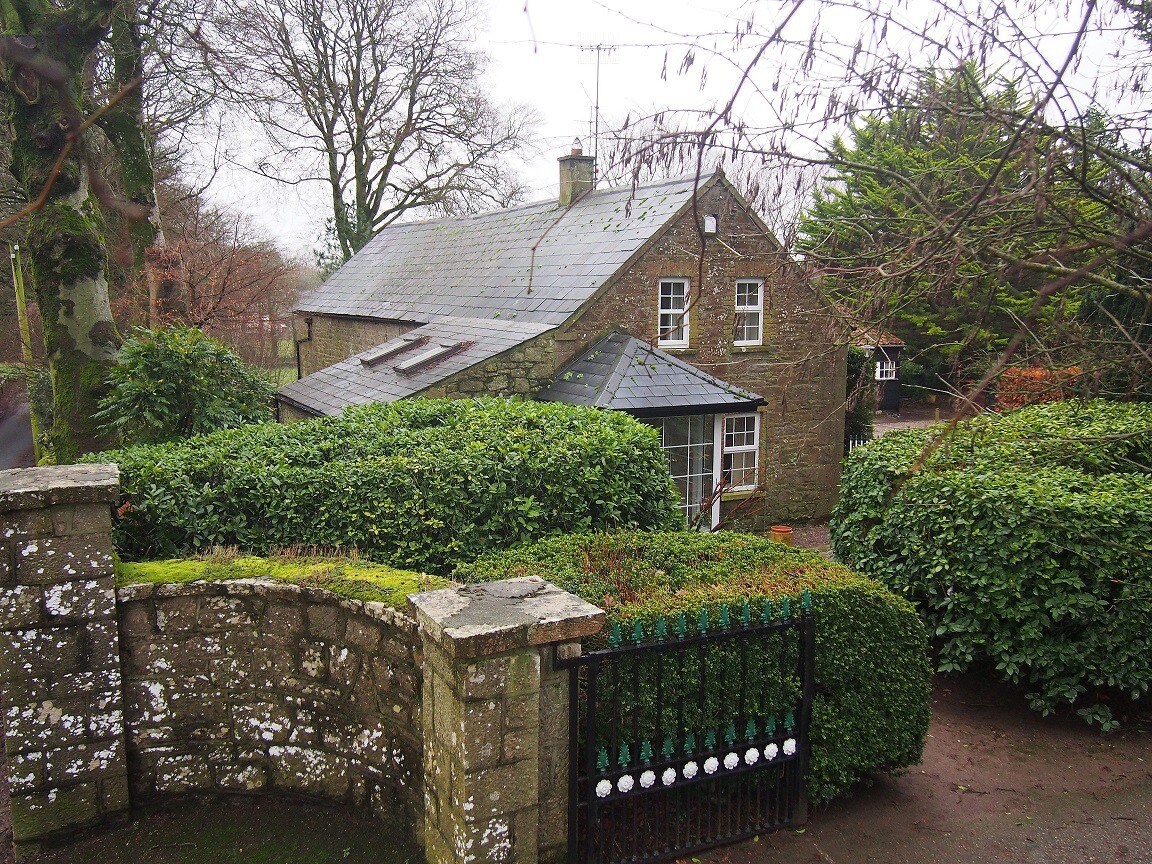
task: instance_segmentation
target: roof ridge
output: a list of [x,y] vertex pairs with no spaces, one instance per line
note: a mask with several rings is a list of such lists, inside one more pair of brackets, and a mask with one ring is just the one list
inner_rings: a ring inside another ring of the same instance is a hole
[[[393,222],[381,229],[377,236],[390,229],[414,226],[427,226],[435,223],[464,222],[500,214],[511,213],[549,206],[560,209],[557,199],[539,199],[537,200],[474,213],[439,216],[403,222]],[[627,184],[593,189],[577,200],[572,206],[588,201],[593,195],[652,189],[679,184],[698,177],[695,172],[635,185]],[[703,185],[712,175],[700,174],[699,185]]]

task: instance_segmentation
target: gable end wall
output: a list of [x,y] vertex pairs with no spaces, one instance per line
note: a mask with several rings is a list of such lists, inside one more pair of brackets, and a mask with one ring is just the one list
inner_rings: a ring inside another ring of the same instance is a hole
[[[616,327],[655,345],[657,334],[658,282],[661,278],[690,278],[693,295],[704,286],[690,312],[690,349],[666,351],[718,377],[763,396],[768,401],[761,413],[761,501],[726,502],[725,511],[744,522],[763,525],[774,521],[826,518],[836,501],[843,441],[846,348],[838,338],[833,313],[816,293],[794,276],[777,247],[723,184],[718,184],[702,196],[699,214],[719,214],[719,235],[706,238],[703,276],[700,280],[699,239],[690,210],[574,320],[557,337],[557,366],[567,364],[582,348]],[[762,278],[765,283],[764,346],[752,348],[733,348],[735,281],[742,278]]]

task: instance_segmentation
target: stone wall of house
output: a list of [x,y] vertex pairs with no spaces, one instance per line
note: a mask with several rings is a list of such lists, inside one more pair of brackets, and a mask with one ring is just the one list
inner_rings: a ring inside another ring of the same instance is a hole
[[[726,511],[738,506],[744,523],[758,524],[787,519],[825,518],[835,504],[843,446],[846,349],[833,310],[787,263],[786,257],[723,185],[717,185],[702,196],[698,213],[719,215],[719,232],[706,239],[702,280],[700,269],[700,239],[690,211],[678,220],[592,303],[581,316],[557,334],[557,365],[566,363],[583,347],[616,327],[655,344],[658,332],[658,283],[661,278],[688,278],[696,301],[689,314],[690,348],[665,350],[714,375],[764,396],[768,403],[761,414],[763,444],[760,458],[763,501],[725,503]],[[735,282],[743,277],[765,280],[763,347],[733,347]]]
[[410,322],[303,313],[296,313],[293,323],[294,333],[299,352],[302,375],[307,375],[395,338],[420,325]]
[[552,382],[556,369],[555,342],[551,334],[546,333],[473,367],[469,368],[422,392],[419,396],[457,398],[466,397],[528,395],[545,387]]
[[418,638],[413,620],[379,603],[342,600],[326,591],[264,581],[244,581],[127,586],[117,589],[130,781],[134,801],[165,793],[279,791],[302,793],[369,809],[379,818],[417,833],[423,811]]
[[292,423],[304,420],[309,420],[316,419],[316,415],[310,413],[297,408],[281,399],[276,400],[277,421],[281,423]]

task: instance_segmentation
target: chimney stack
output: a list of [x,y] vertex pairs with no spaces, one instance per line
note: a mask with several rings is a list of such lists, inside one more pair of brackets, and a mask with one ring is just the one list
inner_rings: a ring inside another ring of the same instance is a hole
[[573,145],[571,154],[559,158],[560,183],[559,188],[559,206],[566,208],[595,187],[595,157],[583,155],[580,139],[576,139]]

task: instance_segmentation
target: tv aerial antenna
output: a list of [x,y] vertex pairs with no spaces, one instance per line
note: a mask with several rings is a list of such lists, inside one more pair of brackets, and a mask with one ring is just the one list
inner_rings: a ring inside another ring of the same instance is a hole
[[[595,68],[594,103],[592,107],[592,116],[590,120],[590,136],[592,140],[592,157],[598,157],[600,134],[600,108],[601,64],[613,62],[612,56],[618,46],[597,42],[595,44],[581,45],[580,50],[582,54],[593,55],[587,62],[594,64]],[[599,172],[598,166],[596,170],[597,176]]]

